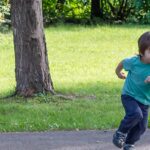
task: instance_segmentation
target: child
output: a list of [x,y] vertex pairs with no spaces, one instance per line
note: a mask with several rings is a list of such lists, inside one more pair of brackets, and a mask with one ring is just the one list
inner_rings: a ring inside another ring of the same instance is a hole
[[[148,113],[150,102],[150,32],[145,32],[147,33],[142,34],[140,38],[138,40],[139,54],[134,56],[123,59],[118,65],[116,69],[116,73],[119,79],[126,79],[122,90],[121,97],[122,103],[125,110],[125,116],[120,123],[119,127],[113,136],[113,144],[119,148],[122,148],[123,146],[123,150],[135,150],[135,142],[139,140],[141,136],[145,131],[148,125]],[[124,70],[129,72],[128,73],[127,78],[125,75],[122,71],[122,69],[126,69]]]

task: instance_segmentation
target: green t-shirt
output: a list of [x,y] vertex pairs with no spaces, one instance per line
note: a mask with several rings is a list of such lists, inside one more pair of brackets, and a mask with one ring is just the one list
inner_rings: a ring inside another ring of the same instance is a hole
[[127,77],[124,84],[122,91],[122,94],[126,94],[131,96],[135,98],[135,99],[143,104],[148,105],[150,105],[150,83],[145,83],[144,80],[148,77],[146,76],[150,76],[150,64],[146,64],[141,61],[139,55],[134,56],[130,57],[124,59],[122,63],[123,63],[123,69],[124,67],[125,71],[128,71]]

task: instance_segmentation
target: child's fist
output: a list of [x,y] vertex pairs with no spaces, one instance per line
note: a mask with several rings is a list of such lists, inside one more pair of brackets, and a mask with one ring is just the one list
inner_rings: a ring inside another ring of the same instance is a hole
[[117,74],[118,78],[122,79],[126,79],[126,76],[124,72],[121,72]]
[[146,83],[150,83],[150,76],[148,76],[145,80],[144,82]]

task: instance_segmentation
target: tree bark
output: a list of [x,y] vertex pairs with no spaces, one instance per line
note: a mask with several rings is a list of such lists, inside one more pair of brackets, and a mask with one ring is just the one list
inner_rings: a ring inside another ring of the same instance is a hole
[[16,90],[17,94],[24,96],[31,96],[35,93],[48,92],[54,93],[53,83],[49,71],[48,59],[45,38],[43,23],[42,5],[42,1],[40,0],[11,0],[11,18],[12,22],[14,39],[15,61],[16,86]]

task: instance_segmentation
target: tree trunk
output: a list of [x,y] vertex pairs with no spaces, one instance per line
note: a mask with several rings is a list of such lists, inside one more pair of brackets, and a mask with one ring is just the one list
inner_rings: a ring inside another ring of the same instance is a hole
[[100,4],[100,0],[91,0],[91,19],[93,19],[95,17],[101,17],[102,13],[101,15]]
[[17,94],[24,96],[31,96],[35,93],[44,92],[49,92],[53,93],[54,91],[52,80],[49,71],[49,69],[47,51],[44,32],[43,24],[42,5],[42,1],[40,0],[11,0],[11,13],[12,19],[11,17],[12,22],[14,39],[15,58],[15,62],[16,84],[16,90]]

